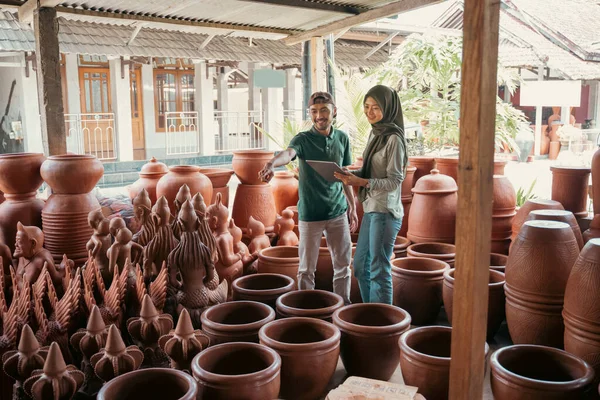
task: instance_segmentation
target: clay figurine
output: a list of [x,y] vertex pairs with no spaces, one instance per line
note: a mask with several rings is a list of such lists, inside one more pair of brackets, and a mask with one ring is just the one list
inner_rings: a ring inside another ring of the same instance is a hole
[[[10,275],[10,267],[12,264],[12,255],[9,247],[3,243],[0,243],[0,257],[2,260],[3,269],[6,276]],[[1,269],[0,269],[1,272],[3,270]]]
[[112,274],[113,276],[115,265],[118,269],[118,274],[120,274],[124,267],[127,259],[128,260],[136,259],[139,253],[143,252],[143,247],[137,243],[132,241],[132,234],[130,230],[126,228],[121,228],[118,232],[115,241],[107,251],[107,255],[109,259],[109,271],[111,278],[111,280],[104,279],[107,284],[112,280]]
[[109,260],[107,255],[107,251],[111,245],[112,239],[110,235],[110,221],[104,217],[103,213],[99,210],[93,210],[88,215],[88,224],[94,231],[94,233],[86,245],[87,252],[91,252],[91,256],[95,259],[96,265],[105,279],[112,279],[109,270]]
[[260,221],[255,219],[251,216],[247,225],[248,233],[251,239],[248,248],[254,259],[258,258],[258,253],[262,250],[271,246],[269,237],[265,233],[265,229],[264,224]]
[[211,259],[212,259],[215,264],[218,260],[218,255],[216,241],[212,233],[209,223],[206,211],[206,205],[202,196],[199,192],[192,199],[192,204],[194,207],[197,216],[199,220],[198,233],[200,237],[201,242],[208,247],[212,255]]
[[188,185],[184,184],[180,188],[178,192],[174,201],[175,207],[176,208],[172,225],[173,233],[175,238],[179,240],[183,228],[181,223],[178,218],[179,213],[181,208],[185,201],[191,201],[192,197]]
[[124,220],[119,217],[115,217],[110,220],[109,229],[111,235],[113,239],[113,243],[116,239],[116,237],[119,230],[123,228],[126,228],[126,224]]
[[133,209],[135,218],[139,222],[141,229],[134,235],[132,240],[143,247],[147,245],[154,236],[156,231],[156,227],[154,223],[154,220],[151,216],[151,200],[146,189],[142,189],[134,199],[133,202]]
[[299,239],[295,232],[293,231],[295,223],[293,219],[293,214],[292,210],[284,209],[281,216],[276,223],[276,228],[278,236],[277,246],[297,246],[299,242]]
[[111,325],[108,331],[108,335],[105,347],[91,357],[90,362],[96,375],[102,380],[106,382],[120,375],[136,370],[140,367],[144,357],[142,352],[138,347],[134,345],[126,347],[121,337],[120,332],[115,325]]
[[157,201],[153,208],[153,213],[152,218],[154,218],[156,227],[156,235],[148,244],[144,249],[144,253],[143,270],[145,279],[150,280],[156,277],[163,262],[167,261],[167,259],[172,250],[177,246],[178,242],[174,236],[170,224],[170,220],[171,216],[167,199],[162,195]]
[[258,254],[255,255],[251,254],[246,244],[242,240],[243,234],[242,229],[236,226],[234,220],[230,219],[228,228],[233,238],[234,251],[242,254],[243,272],[244,275],[258,272],[257,271],[251,272],[252,264],[257,258]]
[[159,345],[164,352],[168,355],[171,360],[171,367],[180,370],[191,371],[191,361],[196,355],[209,346],[210,340],[201,330],[195,330],[187,310],[183,309],[181,313],[175,330],[171,330],[169,334],[163,335],[159,340]]

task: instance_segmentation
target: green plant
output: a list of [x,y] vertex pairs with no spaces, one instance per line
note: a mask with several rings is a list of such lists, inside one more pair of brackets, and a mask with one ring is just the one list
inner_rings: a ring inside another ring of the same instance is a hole
[[[294,119],[285,118],[282,124],[280,125],[282,134],[280,138],[275,137],[275,135],[269,133],[261,127],[255,124],[255,128],[267,137],[283,150],[287,149],[293,137],[299,132],[309,130],[312,124],[312,121],[297,121]],[[295,171],[298,165],[297,160],[295,160],[285,166],[289,171]]]
[[533,192],[533,190],[537,182],[537,177],[531,184],[526,193],[523,187],[519,187],[519,188],[516,193],[517,197],[517,207],[520,207],[524,205],[528,200],[536,199],[537,197]]

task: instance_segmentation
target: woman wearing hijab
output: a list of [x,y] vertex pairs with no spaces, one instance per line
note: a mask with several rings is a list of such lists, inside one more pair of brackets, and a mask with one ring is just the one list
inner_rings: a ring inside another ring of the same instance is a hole
[[377,85],[369,90],[364,99],[364,112],[372,127],[363,156],[363,165],[360,170],[346,174],[336,173],[335,176],[345,184],[359,187],[358,198],[363,204],[364,214],[361,225],[354,262],[354,273],[358,281],[363,302],[375,302],[392,304],[392,280],[390,260],[396,237],[400,229],[404,212],[401,200],[401,188],[408,159],[401,104],[397,93],[394,89],[381,85]]

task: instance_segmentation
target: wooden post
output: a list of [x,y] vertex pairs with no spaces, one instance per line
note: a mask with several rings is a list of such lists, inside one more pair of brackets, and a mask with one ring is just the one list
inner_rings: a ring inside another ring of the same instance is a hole
[[450,386],[449,399],[454,400],[471,400],[483,398],[483,383],[485,371],[484,355],[487,321],[490,243],[492,216],[492,186],[497,83],[499,16],[500,1],[494,0],[465,0],[463,22],[463,48],[460,129],[460,146],[458,184],[459,188],[456,233],[456,268],[453,310]]
[[36,43],[37,76],[38,86],[38,94],[41,118],[42,139],[45,153],[49,155],[56,155],[65,154],[67,150],[60,70],[60,58],[58,37],[59,27],[55,9],[42,7],[36,10],[34,18],[34,27]]
[[303,120],[306,118],[308,109],[308,102],[310,97],[312,93],[312,81],[311,66],[312,64],[311,59],[313,56],[311,52],[311,45],[310,41],[306,41],[303,43],[302,62],[301,72],[302,74],[303,96]]

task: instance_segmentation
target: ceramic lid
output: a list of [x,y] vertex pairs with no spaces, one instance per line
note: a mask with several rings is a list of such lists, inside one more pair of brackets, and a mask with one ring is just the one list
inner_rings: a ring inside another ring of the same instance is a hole
[[169,172],[168,167],[164,163],[157,161],[155,157],[152,157],[149,162],[143,165],[140,171],[140,174],[146,175],[165,174]]
[[458,188],[456,183],[452,177],[439,173],[439,170],[433,169],[430,174],[422,177],[416,182],[415,186],[412,190],[413,193],[424,194],[451,193],[457,192]]

